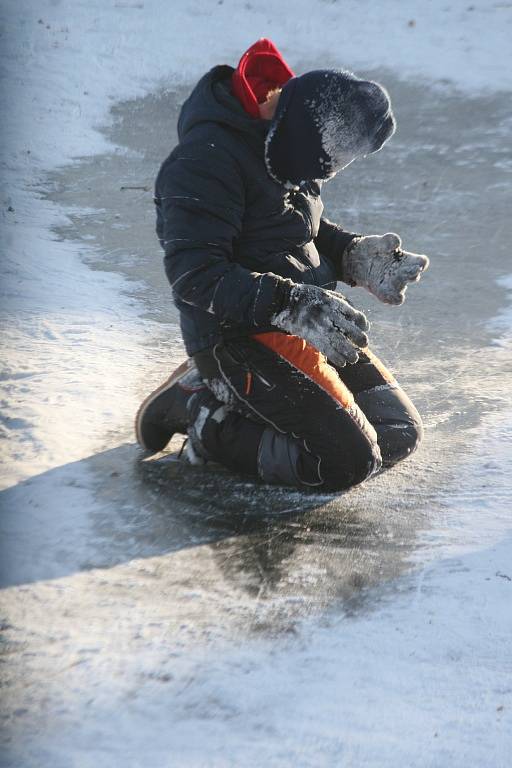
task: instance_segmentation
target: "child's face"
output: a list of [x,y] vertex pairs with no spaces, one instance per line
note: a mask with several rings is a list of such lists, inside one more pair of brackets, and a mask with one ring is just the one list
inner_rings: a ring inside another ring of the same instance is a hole
[[259,104],[259,110],[261,118],[267,120],[271,120],[274,115],[277,105],[281,91],[281,89],[277,89],[273,91],[270,91],[265,102]]

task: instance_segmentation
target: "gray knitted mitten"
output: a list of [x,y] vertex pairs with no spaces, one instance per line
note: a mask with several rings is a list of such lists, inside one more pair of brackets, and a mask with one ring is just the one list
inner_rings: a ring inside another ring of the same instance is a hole
[[422,273],[428,268],[429,260],[427,256],[401,250],[401,238],[396,233],[387,233],[383,235],[372,235],[353,238],[347,247],[342,258],[341,279],[350,285],[364,287],[382,302],[397,305],[403,304],[405,298],[405,293],[408,283],[418,281]]
[[369,323],[365,315],[350,305],[341,294],[314,285],[300,284],[293,284],[282,309],[271,318],[272,325],[304,339],[315,347],[337,366],[341,367],[348,363],[357,363],[360,350],[368,345],[368,338],[365,332],[369,330]]

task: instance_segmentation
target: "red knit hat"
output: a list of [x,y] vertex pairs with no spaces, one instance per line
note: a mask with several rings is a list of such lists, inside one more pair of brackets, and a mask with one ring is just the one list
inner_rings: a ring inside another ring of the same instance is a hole
[[247,112],[255,118],[260,118],[258,104],[265,101],[269,90],[280,87],[291,78],[295,76],[294,73],[286,63],[282,55],[270,39],[266,38],[261,38],[252,45],[242,56],[238,65],[232,76],[232,90],[234,94],[240,101]]

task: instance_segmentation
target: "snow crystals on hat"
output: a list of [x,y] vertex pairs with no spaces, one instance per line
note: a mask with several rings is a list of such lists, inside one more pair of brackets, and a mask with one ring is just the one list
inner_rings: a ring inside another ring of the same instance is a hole
[[394,132],[396,126],[387,91],[377,83],[360,79],[351,73],[341,70],[316,70],[291,79],[284,85],[272,123],[265,142],[265,159],[268,171],[273,179],[287,186],[295,186],[305,180],[330,178],[356,158],[378,151]]

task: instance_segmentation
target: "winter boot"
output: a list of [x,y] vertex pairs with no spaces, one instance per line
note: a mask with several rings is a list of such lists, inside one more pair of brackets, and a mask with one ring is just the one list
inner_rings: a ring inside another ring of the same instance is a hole
[[137,413],[135,421],[135,430],[138,443],[145,449],[155,452],[162,451],[176,432],[187,434],[188,420],[187,405],[191,395],[206,388],[192,359],[188,359],[177,368],[165,382],[156,389],[144,400]]

